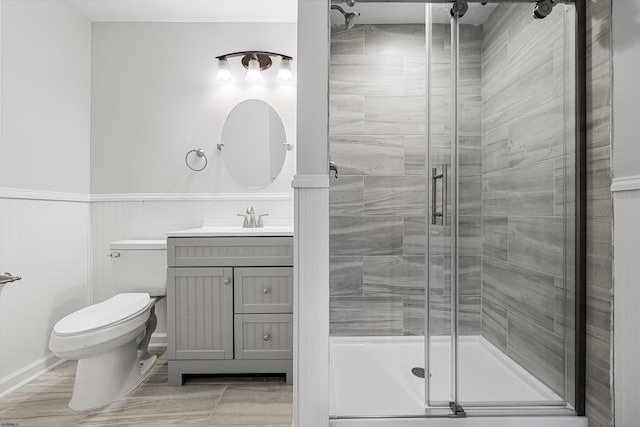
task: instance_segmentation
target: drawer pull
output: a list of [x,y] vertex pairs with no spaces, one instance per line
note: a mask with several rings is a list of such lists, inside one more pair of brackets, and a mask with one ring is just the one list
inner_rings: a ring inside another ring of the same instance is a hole
[[227,285],[229,285],[231,283],[231,279],[229,278],[225,278],[224,280],[224,284]]
[[271,338],[272,337],[268,334],[266,334],[263,336],[263,340],[265,341],[269,341]]
[[265,295],[270,293],[270,288],[264,288],[263,290],[263,294],[265,294]]

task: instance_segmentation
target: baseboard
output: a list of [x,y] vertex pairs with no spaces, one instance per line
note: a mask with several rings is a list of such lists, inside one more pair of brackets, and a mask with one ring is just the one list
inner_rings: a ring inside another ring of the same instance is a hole
[[153,333],[149,345],[149,347],[166,347],[167,345],[167,334],[165,333]]
[[4,377],[0,378],[0,398],[5,396],[50,370],[64,362],[52,353],[49,354],[10,374]]

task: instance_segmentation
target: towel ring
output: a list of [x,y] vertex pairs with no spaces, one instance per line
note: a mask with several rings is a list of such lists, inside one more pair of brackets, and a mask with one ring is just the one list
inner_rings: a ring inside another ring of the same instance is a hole
[[[190,169],[194,171],[200,171],[204,170],[207,166],[208,162],[208,160],[203,149],[199,148],[197,149],[193,149],[187,152],[186,156],[185,157],[185,162]],[[189,165],[188,158],[189,154],[193,152],[195,152],[198,157],[204,157],[205,163],[203,167],[199,169],[196,169]]]

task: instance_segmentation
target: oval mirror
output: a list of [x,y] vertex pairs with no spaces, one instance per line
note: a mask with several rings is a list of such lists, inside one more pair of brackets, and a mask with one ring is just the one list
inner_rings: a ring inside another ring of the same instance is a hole
[[240,103],[231,111],[226,119],[222,132],[222,155],[225,166],[233,179],[240,184],[248,188],[262,188],[275,181],[283,166],[286,154],[286,136],[283,124],[278,114],[270,105],[263,101],[255,99],[249,99]]

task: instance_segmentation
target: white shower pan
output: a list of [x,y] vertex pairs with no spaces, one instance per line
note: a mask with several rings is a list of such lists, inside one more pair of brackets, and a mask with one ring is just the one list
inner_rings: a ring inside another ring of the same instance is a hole
[[[552,427],[586,427],[586,418],[572,416],[500,417],[471,417],[463,419],[447,418],[424,418],[425,408],[425,380],[414,375],[411,369],[415,367],[424,367],[424,337],[330,337],[330,410],[332,427],[362,426],[385,427],[493,426]],[[540,405],[560,411],[565,407],[563,399],[522,368],[481,336],[464,336],[459,339],[459,392],[460,400],[468,412],[484,404],[499,402],[505,403],[526,402],[533,407]],[[445,403],[451,400],[449,393],[451,380],[450,369],[450,337],[436,337],[431,340],[432,401]]]

